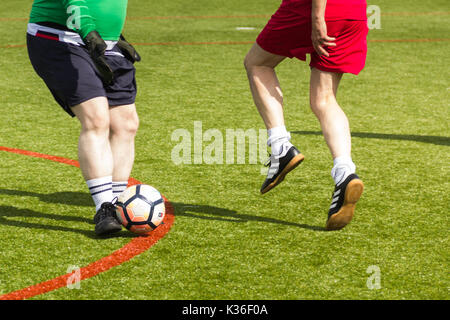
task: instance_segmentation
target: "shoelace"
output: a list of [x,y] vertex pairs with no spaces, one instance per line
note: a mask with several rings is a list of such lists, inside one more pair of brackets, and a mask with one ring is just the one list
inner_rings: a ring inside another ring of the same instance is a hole
[[100,216],[103,217],[110,216],[114,216],[115,211],[115,207],[114,204],[110,203],[103,203],[101,207]]

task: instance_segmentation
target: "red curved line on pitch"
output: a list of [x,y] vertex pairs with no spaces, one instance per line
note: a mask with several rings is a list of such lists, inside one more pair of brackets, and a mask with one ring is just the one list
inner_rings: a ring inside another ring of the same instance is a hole
[[[80,269],[80,280],[84,280],[90,278],[121,264],[146,251],[167,234],[175,219],[173,205],[164,197],[166,209],[165,222],[147,236],[141,236],[134,238],[128,243],[121,248],[115,251],[111,254]],[[0,296],[0,300],[21,300],[29,298],[61,288],[66,286],[73,273],[69,273],[47,281],[36,284],[26,288],[8,293]],[[35,152],[12,148],[9,148],[0,146],[0,151],[4,151],[44,159],[74,166],[79,167],[79,162],[61,157],[48,155]],[[140,184],[141,182],[133,178],[129,178],[129,185]]]

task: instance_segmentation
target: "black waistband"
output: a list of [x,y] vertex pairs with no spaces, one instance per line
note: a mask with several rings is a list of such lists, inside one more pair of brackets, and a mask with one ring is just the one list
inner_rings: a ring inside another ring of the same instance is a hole
[[76,31],[70,29],[63,25],[57,23],[51,22],[39,22],[35,24],[42,26],[53,28],[58,30],[74,32]]

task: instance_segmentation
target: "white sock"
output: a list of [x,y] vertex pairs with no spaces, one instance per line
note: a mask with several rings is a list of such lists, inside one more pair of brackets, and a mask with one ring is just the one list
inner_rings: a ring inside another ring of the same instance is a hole
[[114,181],[112,182],[112,186],[113,196],[114,198],[119,196],[127,187],[128,183],[128,181]]
[[100,208],[103,202],[110,202],[113,200],[112,181],[112,176],[107,176],[101,178],[93,179],[86,181],[88,187],[96,207],[96,213]]
[[352,160],[353,159],[349,156],[339,156],[341,157],[336,157],[333,161],[334,165],[331,171],[331,174],[334,180],[336,185],[338,185],[344,181],[350,174],[355,173],[356,169],[356,167]]
[[271,154],[274,155],[278,155],[282,152],[282,148],[284,144],[289,143],[290,139],[290,135],[287,131],[285,126],[277,126],[279,127],[275,127],[268,130],[268,139],[267,143],[271,148]]

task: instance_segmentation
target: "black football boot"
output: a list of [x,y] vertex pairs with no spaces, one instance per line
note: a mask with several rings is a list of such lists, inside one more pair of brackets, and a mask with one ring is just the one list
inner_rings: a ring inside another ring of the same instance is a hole
[[332,202],[328,214],[328,219],[326,225],[326,230],[339,230],[346,226],[353,219],[356,204],[363,192],[364,185],[361,179],[355,174],[350,174],[343,182],[338,185],[336,185],[332,196]]
[[95,231],[97,235],[106,235],[114,233],[121,231],[122,227],[116,216],[116,210],[115,205],[110,202],[106,202],[101,205],[101,208],[97,212],[94,217]]
[[263,194],[269,191],[282,182],[287,174],[298,166],[304,159],[304,157],[296,147],[290,144],[283,145],[282,153],[276,156],[272,154],[266,164],[269,168],[267,176],[260,190],[261,194]]

